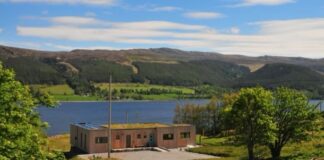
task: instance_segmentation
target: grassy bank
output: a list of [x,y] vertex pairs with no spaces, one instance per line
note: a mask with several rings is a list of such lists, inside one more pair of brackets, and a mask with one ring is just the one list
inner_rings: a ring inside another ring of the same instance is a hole
[[[186,98],[186,95],[191,95],[195,93],[193,89],[179,86],[175,86],[153,85],[149,84],[127,83],[112,83],[112,89],[117,90],[120,94],[124,90],[130,91],[134,91],[133,93],[123,93],[122,99],[134,99],[134,97],[140,97],[139,100],[164,100],[181,99]],[[30,87],[35,90],[39,90],[43,92],[47,92],[53,96],[60,101],[95,101],[104,100],[104,98],[97,96],[83,96],[75,94],[73,89],[64,83],[63,85],[31,85]],[[153,89],[160,90],[166,90],[171,93],[158,93],[154,94],[134,93],[135,91],[146,92],[148,92]],[[103,90],[108,90],[108,83],[99,83],[94,86],[98,87]]]
[[[191,152],[201,153],[204,154],[208,154],[223,157],[216,160],[230,160],[247,159],[247,148],[243,145],[235,145],[233,142],[233,137],[213,137],[211,138],[207,137],[203,137],[201,142],[202,147],[190,149]],[[324,131],[320,131],[322,132],[314,133],[311,141],[305,141],[301,143],[292,143],[288,144],[284,147],[282,151],[282,155],[283,159],[296,160],[303,160],[315,158],[324,157]],[[268,148],[263,146],[257,146],[255,150],[256,154],[254,154],[260,158],[266,159],[271,157]],[[199,143],[199,138],[197,138],[197,143]]]
[[[71,155],[70,152],[70,146],[71,148],[70,142],[70,138],[69,134],[61,134],[63,135],[59,135],[48,137],[48,142],[47,149],[51,151],[60,151],[65,153],[65,155]],[[67,156],[67,159],[74,160],[85,160],[75,156]],[[109,159],[105,158],[100,158],[96,157],[94,158],[90,158],[89,160],[95,159],[98,160],[119,160],[114,158]]]

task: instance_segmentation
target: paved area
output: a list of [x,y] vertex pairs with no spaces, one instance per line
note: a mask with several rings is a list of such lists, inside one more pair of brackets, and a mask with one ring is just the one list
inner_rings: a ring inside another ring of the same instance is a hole
[[[193,153],[184,151],[180,151],[177,149],[171,149],[170,152],[166,152],[148,151],[144,151],[126,152],[112,153],[111,157],[117,158],[123,160],[189,160],[200,159],[219,158],[217,157],[208,155]],[[98,154],[94,154],[80,155],[79,157],[81,158],[88,159],[88,157],[92,157],[93,155],[103,157],[107,157],[107,153],[102,153]]]

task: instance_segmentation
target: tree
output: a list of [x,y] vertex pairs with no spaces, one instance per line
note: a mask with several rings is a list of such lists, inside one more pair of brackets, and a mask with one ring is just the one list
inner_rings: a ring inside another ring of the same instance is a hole
[[220,116],[221,116],[221,121],[222,129],[227,132],[225,133],[228,135],[230,131],[234,129],[235,124],[232,119],[231,114],[232,107],[235,102],[238,98],[239,94],[238,92],[234,92],[232,93],[225,93],[222,97],[222,108]]
[[254,148],[255,144],[264,144],[267,142],[271,141],[274,137],[272,130],[274,130],[275,126],[272,119],[273,113],[274,108],[272,104],[273,98],[272,93],[260,87],[250,88],[241,89],[238,96],[236,100],[233,104],[231,111],[231,116],[235,124],[234,128],[238,136],[238,140],[246,144],[248,151],[249,160],[254,160]]
[[290,141],[294,141],[300,142],[298,141],[304,140],[309,137],[309,133],[319,128],[318,125],[319,111],[317,110],[317,106],[310,104],[307,97],[302,93],[295,90],[281,87],[282,88],[277,88],[274,92],[274,102],[275,110],[274,119],[273,119],[277,129],[274,131],[276,138],[267,145],[271,151],[272,159],[279,160],[281,151],[285,144],[286,144]]
[[217,98],[213,96],[209,103],[205,106],[206,110],[205,108],[206,111],[205,111],[207,115],[207,121],[209,121],[210,125],[207,127],[210,128],[210,132],[212,135],[216,135],[221,132],[221,118],[220,114],[221,110],[221,105]]
[[55,102],[46,94],[37,96],[40,98],[34,98],[30,92],[29,88],[23,85],[19,82],[15,80],[15,75],[13,71],[5,68],[0,64],[0,154],[0,160],[19,159],[48,159],[56,157],[54,152],[54,154],[50,154],[45,150],[44,145],[46,141],[43,131],[46,126],[46,123],[42,122],[39,115],[35,110],[35,107],[40,104],[45,104],[49,106],[54,106]]

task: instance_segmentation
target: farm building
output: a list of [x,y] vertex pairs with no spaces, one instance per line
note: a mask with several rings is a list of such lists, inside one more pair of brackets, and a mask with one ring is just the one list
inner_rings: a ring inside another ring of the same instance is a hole
[[[191,125],[187,124],[175,124],[171,125],[156,123],[139,123],[137,124],[112,124],[111,129],[111,135],[112,149],[134,148],[143,147],[153,147],[172,148],[185,147],[188,145],[195,145],[195,127]],[[71,146],[80,149],[85,152],[90,153],[98,153],[107,152],[108,134],[106,125],[97,126],[86,123],[78,123],[70,125],[70,140]]]

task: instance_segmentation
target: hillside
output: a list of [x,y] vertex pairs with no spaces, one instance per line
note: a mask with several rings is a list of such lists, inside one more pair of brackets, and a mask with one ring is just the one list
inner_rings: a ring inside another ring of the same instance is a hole
[[0,49],[0,58],[6,67],[13,68],[17,74],[17,79],[27,84],[63,84],[73,77],[90,82],[100,83],[101,82],[107,82],[109,73],[113,74],[114,82],[149,82],[155,84],[176,85],[189,86],[207,84],[224,86],[228,86],[234,80],[249,72],[247,68],[233,63],[215,60],[205,60],[209,58],[203,54],[196,54],[183,51],[163,48],[159,49],[143,49],[115,51],[103,50],[76,50],[69,52],[47,52],[1,46]]
[[269,88],[274,88],[280,86],[286,86],[302,90],[308,90],[306,91],[316,92],[322,96],[324,93],[324,76],[321,74],[309,68],[302,66],[295,65],[289,64],[277,63],[272,64],[268,64],[263,67],[255,72],[250,73],[241,78],[236,82],[235,87],[241,88],[239,87],[253,86],[260,85]]
[[275,57],[271,56],[253,57],[238,55],[225,55],[217,53],[186,51],[167,48],[145,49],[113,50],[79,50],[56,52],[42,51],[3,46],[0,45],[0,59],[6,67],[12,68],[16,71],[17,79],[26,84],[68,84],[78,93],[85,93],[93,89],[77,88],[77,86],[88,86],[92,83],[102,83],[107,82],[109,73],[113,75],[113,82],[130,83],[145,83],[165,85],[190,86],[210,85],[225,88],[236,88],[247,86],[261,85],[271,88],[282,85],[309,91],[318,95],[324,95],[323,87],[324,59],[311,59],[296,57]]

